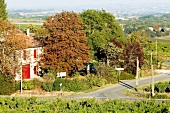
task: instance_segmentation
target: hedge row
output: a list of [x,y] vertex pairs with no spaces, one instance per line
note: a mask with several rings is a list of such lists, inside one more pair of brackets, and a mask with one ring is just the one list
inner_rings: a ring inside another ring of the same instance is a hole
[[[60,91],[60,88],[62,88],[62,90],[67,91],[73,91],[75,92],[82,91],[86,90],[91,89],[94,87],[100,87],[109,83],[110,83],[110,81],[108,81],[105,79],[104,79],[101,77],[91,74],[86,76],[81,78],[82,77],[66,78],[54,78],[50,80],[49,77],[54,75],[44,75],[47,76],[43,79],[46,80],[41,82],[40,81],[36,79],[27,81],[24,81],[22,87],[25,90],[30,90],[36,87],[40,87],[44,90],[48,92],[55,91]],[[115,79],[111,82],[113,83],[117,82],[116,81],[116,79]],[[59,83],[60,85],[62,82],[62,87],[60,87]]]

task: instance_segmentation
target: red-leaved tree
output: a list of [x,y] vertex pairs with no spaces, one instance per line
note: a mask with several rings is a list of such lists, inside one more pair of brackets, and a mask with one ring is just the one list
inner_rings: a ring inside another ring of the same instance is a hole
[[126,48],[125,46],[124,59],[123,57],[124,63],[124,67],[126,71],[130,73],[135,74],[136,72],[137,62],[136,64],[137,60],[137,56],[139,60],[139,66],[141,67],[144,63],[144,55],[143,50],[139,43],[138,42],[135,42],[127,44]]
[[58,13],[54,16],[48,17],[44,23],[43,27],[44,26],[47,29],[49,33],[45,40],[43,41],[44,45],[43,50],[44,53],[42,57],[42,66],[44,69],[48,69],[47,68],[53,71],[54,72],[58,71],[59,72],[66,72],[69,74],[79,69],[83,66],[83,63],[89,60],[89,49],[90,49],[87,45],[87,39],[85,36],[83,29],[83,24],[78,18],[78,14],[77,14],[73,12],[67,12],[63,11],[62,13]]

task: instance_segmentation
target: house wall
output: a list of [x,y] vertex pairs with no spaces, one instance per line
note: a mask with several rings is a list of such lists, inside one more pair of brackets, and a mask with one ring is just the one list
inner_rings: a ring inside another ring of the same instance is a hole
[[[17,68],[20,68],[16,70],[18,70],[15,75],[16,75],[16,80],[20,80],[21,79],[22,71],[22,65],[23,65],[27,65],[30,64],[30,79],[34,78],[36,77],[38,73],[38,72],[37,73],[37,74],[34,74],[34,67],[37,66],[37,70],[36,68],[37,71],[39,70],[40,70],[38,65],[40,60],[40,56],[42,53],[42,47],[35,47],[31,48],[28,48],[24,50],[20,50],[19,52],[21,53],[21,56],[20,56],[18,64],[20,64],[21,66]],[[36,49],[36,58],[34,58],[35,51]],[[24,51],[26,51],[26,56],[24,52]]]

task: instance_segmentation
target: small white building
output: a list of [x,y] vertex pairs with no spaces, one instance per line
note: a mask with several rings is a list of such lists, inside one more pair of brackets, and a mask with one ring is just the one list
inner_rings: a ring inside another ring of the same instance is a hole
[[38,77],[40,70],[41,72],[40,65],[40,59],[41,59],[40,57],[42,53],[42,48],[37,40],[35,40],[33,36],[29,36],[32,34],[28,32],[30,31],[28,29],[27,31],[28,43],[27,41],[28,48],[27,48],[23,50],[19,50],[16,52],[19,52],[18,62],[17,64],[21,65],[14,70],[14,75],[16,75],[16,80],[21,80],[21,78],[24,79],[32,79]]
[[19,50],[20,54],[21,52],[21,58],[20,56],[19,61],[20,61],[22,62],[18,62],[21,66],[20,65],[19,69],[16,69],[19,71],[14,71],[14,72],[16,76],[16,80],[20,80],[21,79],[21,75],[22,75],[22,79],[29,79],[36,78],[38,75],[40,70],[40,66],[39,64],[40,60],[40,56],[42,53],[42,47],[31,47],[33,48],[28,48],[23,50]]

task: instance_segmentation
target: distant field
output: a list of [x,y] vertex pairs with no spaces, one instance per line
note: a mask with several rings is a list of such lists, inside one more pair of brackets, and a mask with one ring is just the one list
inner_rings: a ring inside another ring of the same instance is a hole
[[43,23],[45,21],[41,18],[10,18],[8,19],[12,22],[30,22],[39,23]]
[[159,42],[170,42],[170,34],[169,36],[159,37],[151,38],[152,41],[156,41],[157,40]]
[[[24,24],[14,24],[15,26],[21,30],[23,30],[27,28],[30,24],[29,22],[28,24],[26,23]],[[43,25],[33,24],[32,24],[34,27],[39,28]]]
[[42,23],[45,21],[40,18],[9,18],[9,21],[14,24],[20,29],[23,30],[24,29],[31,24],[35,26],[36,27],[40,27],[44,24]]

